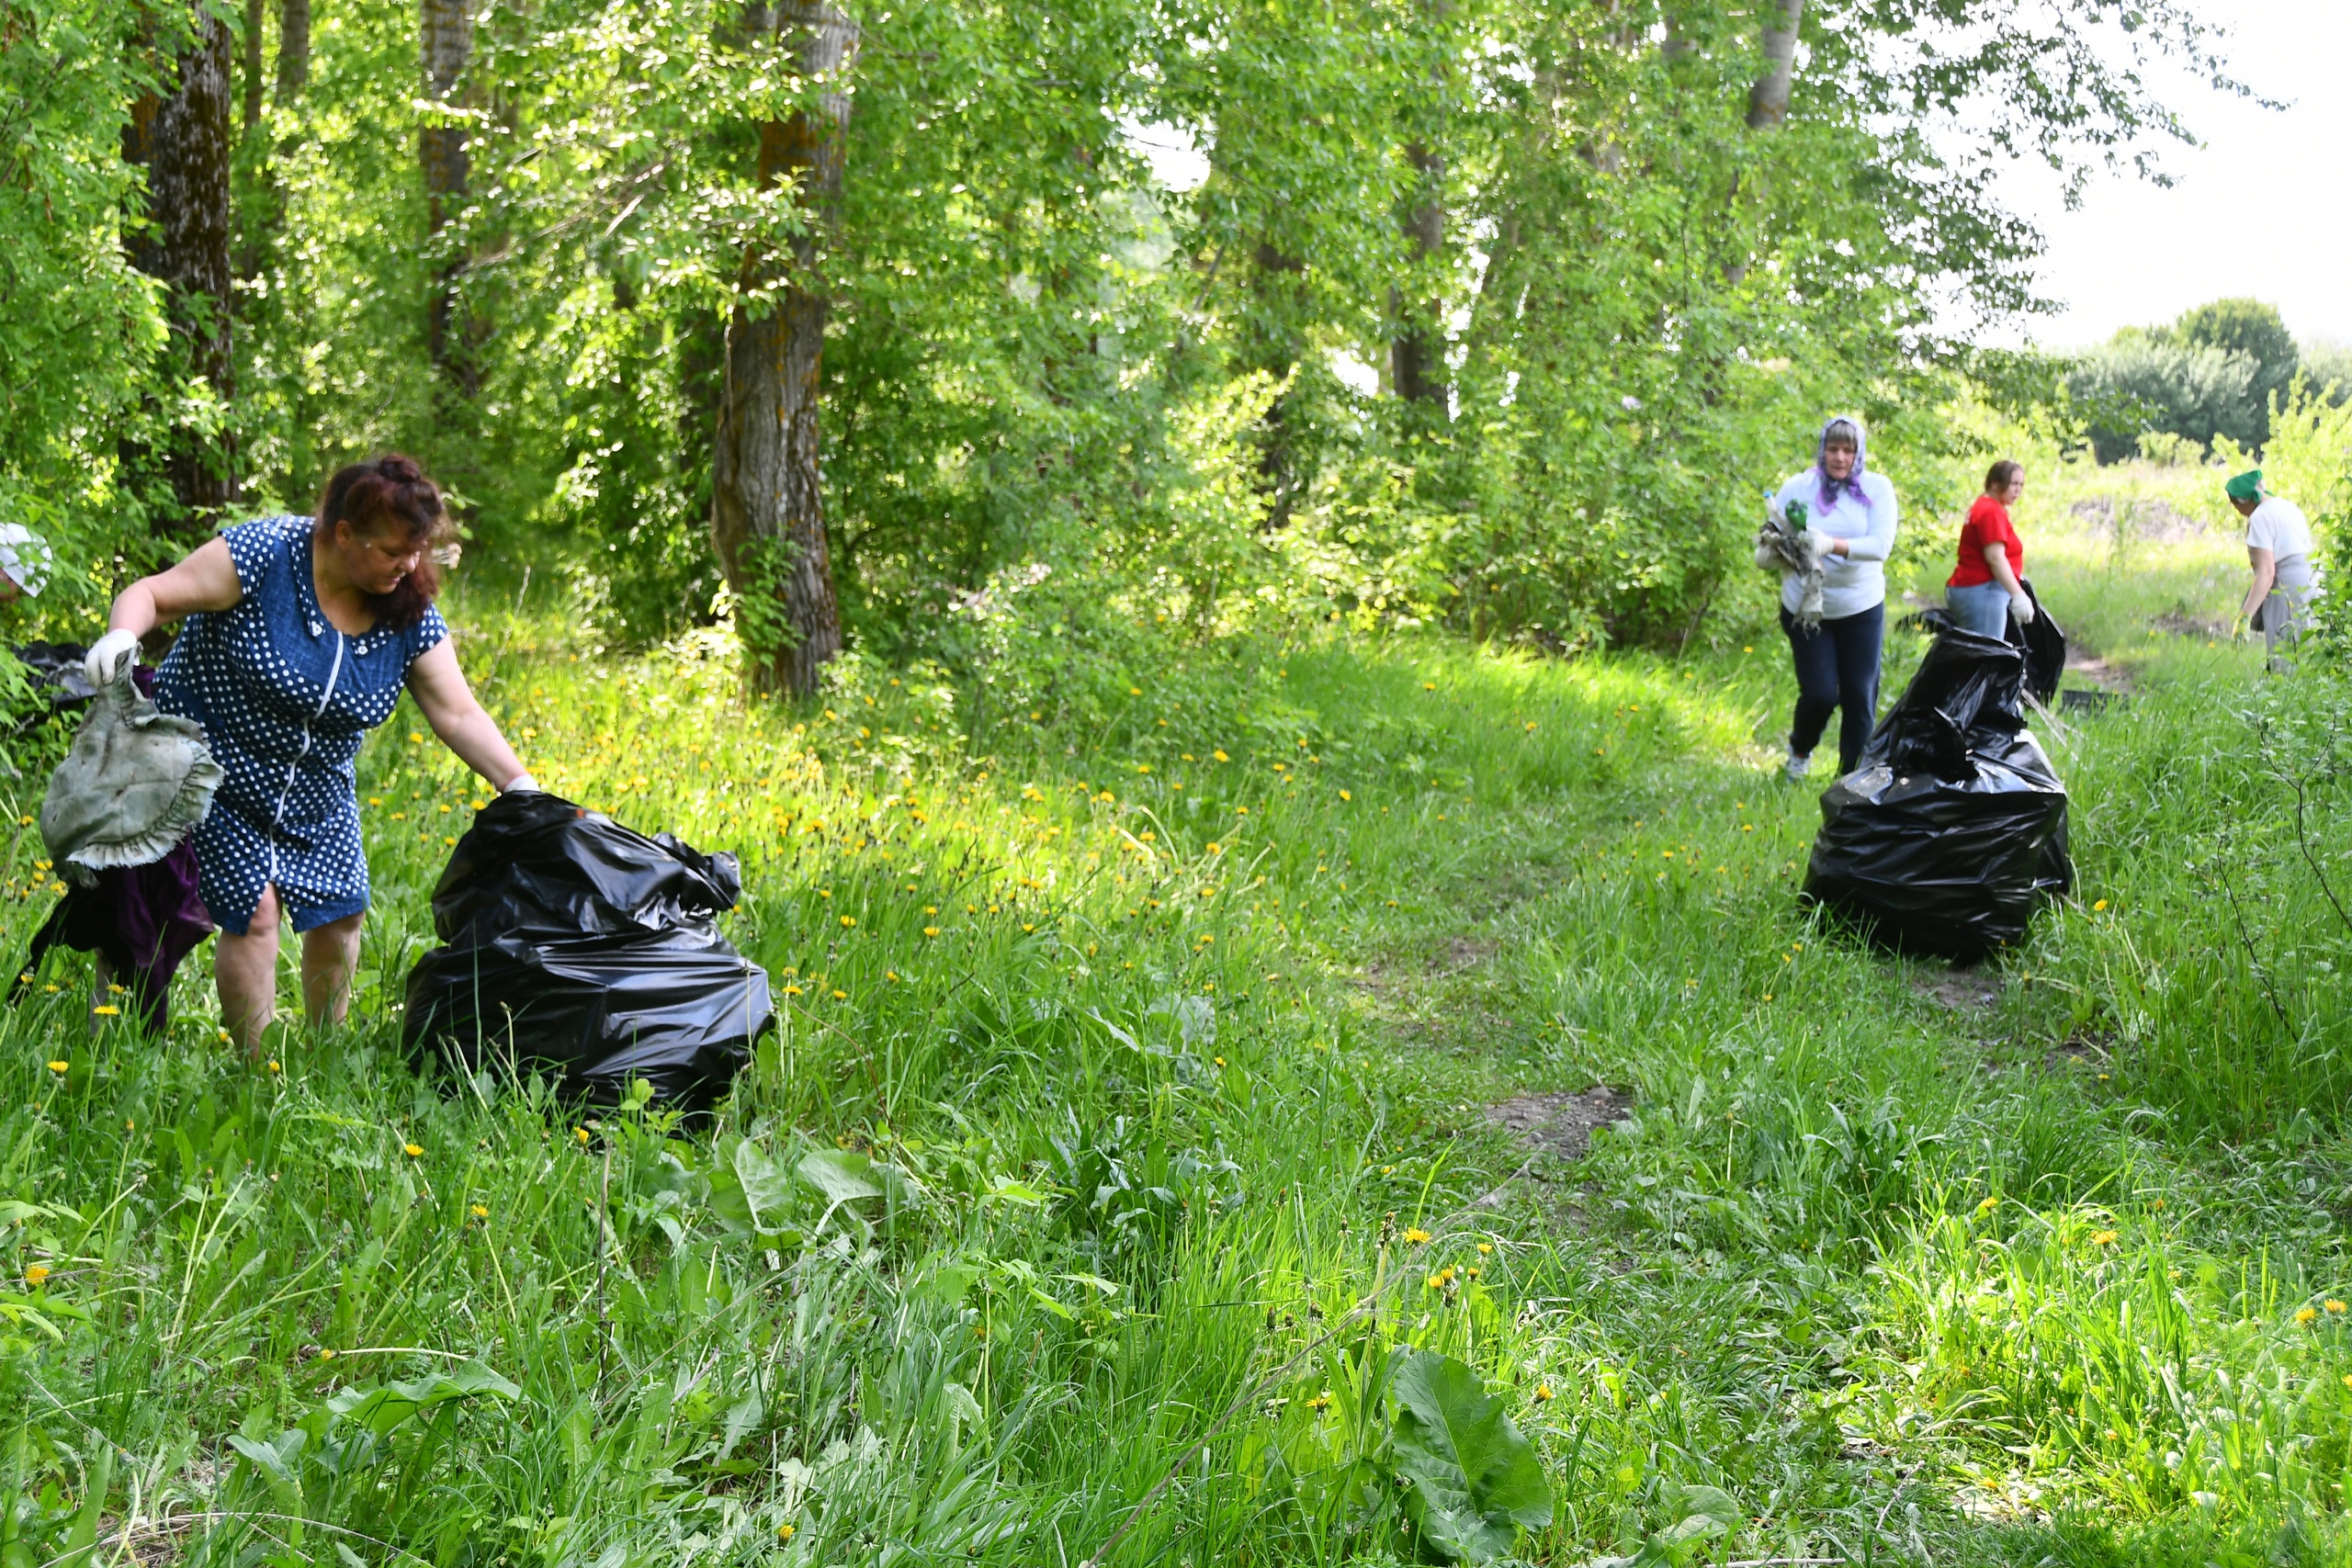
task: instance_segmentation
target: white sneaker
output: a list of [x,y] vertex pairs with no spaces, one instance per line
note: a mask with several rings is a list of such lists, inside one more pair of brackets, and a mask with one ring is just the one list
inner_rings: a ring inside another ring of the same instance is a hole
[[1792,750],[1788,752],[1781,770],[1785,779],[1791,782],[1800,782],[1807,775],[1810,766],[1810,755],[1795,753]]

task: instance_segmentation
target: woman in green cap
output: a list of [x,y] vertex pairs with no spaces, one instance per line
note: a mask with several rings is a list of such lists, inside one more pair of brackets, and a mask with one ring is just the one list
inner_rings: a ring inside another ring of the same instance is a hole
[[2245,540],[2253,578],[2239,615],[2265,636],[2267,658],[2276,660],[2280,644],[2292,641],[2301,632],[2304,613],[2315,589],[2315,576],[2311,563],[2312,532],[2302,511],[2282,496],[2264,493],[2261,470],[2255,469],[2230,479],[2224,493],[2247,523]]

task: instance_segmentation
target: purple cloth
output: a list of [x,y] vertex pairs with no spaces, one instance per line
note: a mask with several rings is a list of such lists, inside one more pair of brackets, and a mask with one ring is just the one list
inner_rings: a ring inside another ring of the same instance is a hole
[[[96,871],[94,886],[70,888],[34,937],[9,998],[12,1003],[28,987],[29,978],[52,946],[101,953],[128,994],[129,1011],[157,1035],[166,1025],[169,985],[182,961],[214,928],[198,893],[199,865],[192,840],[184,839],[167,856],[150,864]],[[134,673],[143,695],[152,690],[154,671],[142,666]]]

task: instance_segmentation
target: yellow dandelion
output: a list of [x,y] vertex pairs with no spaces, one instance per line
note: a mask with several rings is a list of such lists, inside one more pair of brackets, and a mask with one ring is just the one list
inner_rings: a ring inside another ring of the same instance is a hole
[[797,996],[804,994],[802,988],[796,985],[787,984],[783,988],[784,994],[790,996]]
[[2108,901],[2103,898],[2095,901],[2093,907],[2094,912],[2103,912],[2108,907]]
[[45,1065],[53,1074],[63,1075],[69,1070],[70,1063],[64,1060],[51,1060]]
[[788,1523],[784,1523],[777,1527],[777,1535],[779,1540],[787,1541],[793,1538],[797,1532],[795,1525]]
[[423,1146],[412,1142],[403,1144],[403,1153],[413,1158],[421,1156],[425,1151]]
[[1343,788],[1339,793],[1340,798],[1344,801],[1351,801],[1352,796],[1351,792]]
[[1481,1242],[1477,1244],[1477,1251],[1482,1255],[1491,1255],[1494,1249],[1491,1243]]
[[2113,1245],[2119,1238],[2119,1233],[2113,1230],[2100,1230],[2093,1233],[2090,1239],[2095,1246],[2105,1247]]
[[487,1219],[490,1213],[486,1205],[476,1203],[471,1205],[469,1212],[475,1219]]
[[580,1144],[584,1145],[590,1142],[591,1134],[585,1127],[575,1128],[575,1137]]
[[1976,1205],[1976,1213],[1981,1216],[1991,1213],[1999,1202],[1997,1197],[1988,1195]]
[[1431,1239],[1431,1234],[1419,1226],[1408,1227],[1403,1238],[1408,1243],[1416,1244],[1426,1243]]
[[282,1073],[282,1064],[277,1059],[272,1059],[267,1062],[267,1070],[272,1073]]
[[1220,749],[1213,750],[1212,755],[1215,761],[1221,763],[1229,761],[1230,758],[1227,752]]
[[2315,1321],[2319,1314],[2318,1310],[2308,1305],[2298,1309],[2294,1315],[2294,1321],[2300,1325],[2308,1325]]
[[941,932],[941,928],[934,926],[926,926],[922,929],[922,934],[927,938],[937,937]]
[[1554,1396],[1548,1383],[1539,1383],[1532,1395],[1535,1402],[1540,1404],[1549,1402]]
[[831,993],[833,999],[839,1001],[848,999],[848,992],[839,989],[835,989]]
[[843,929],[854,929],[857,923],[855,918],[844,915],[840,918],[840,923]]
[[120,1010],[119,1007],[111,1004],[102,1004],[93,1008],[92,1012],[98,1016],[112,1017],[119,1015]]
[[24,1279],[28,1288],[39,1288],[51,1277],[51,1271],[48,1267],[39,1264],[28,1266],[24,1271]]

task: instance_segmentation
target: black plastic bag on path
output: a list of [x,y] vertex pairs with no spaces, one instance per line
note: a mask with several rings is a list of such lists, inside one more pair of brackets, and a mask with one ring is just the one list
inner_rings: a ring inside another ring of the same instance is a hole
[[1823,826],[1813,848],[1804,895],[1899,949],[1969,963],[2021,940],[2038,901],[2071,888],[2065,790],[2022,716],[2028,653],[2013,644],[1955,630],[1938,637],[1903,695],[1872,732],[1860,765],[1822,795]]
[[424,954],[409,976],[403,1041],[414,1058],[436,1053],[471,1071],[492,1063],[555,1071],[562,1097],[609,1106],[643,1078],[654,1089],[656,1106],[700,1114],[720,1100],[774,1017],[768,976],[721,937],[714,917],[735,904],[741,884],[732,854],[703,855],[665,833],[650,839],[551,794],[528,792],[502,795],[483,808],[454,851],[432,899],[436,931],[447,944]]

